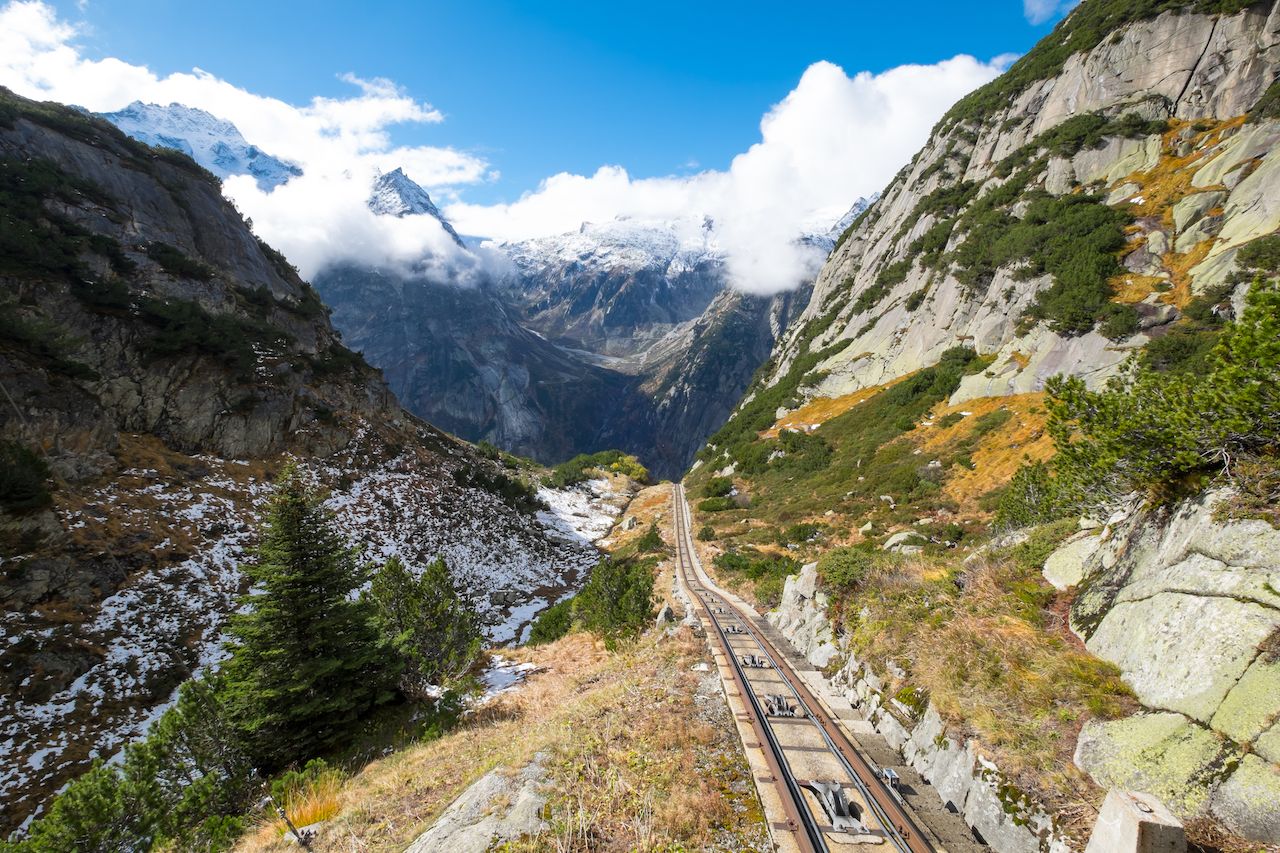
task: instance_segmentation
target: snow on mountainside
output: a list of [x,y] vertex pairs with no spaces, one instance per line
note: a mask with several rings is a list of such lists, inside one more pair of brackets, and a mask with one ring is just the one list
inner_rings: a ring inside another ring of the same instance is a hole
[[262,190],[269,191],[302,174],[300,168],[268,154],[246,141],[235,125],[202,110],[175,103],[164,106],[136,101],[119,111],[100,115],[134,138],[150,145],[175,149],[185,153],[202,166],[221,178],[244,174],[253,176]]
[[458,245],[463,247],[463,241],[423,188],[411,179],[399,167],[391,172],[381,174],[376,179],[367,205],[374,214],[400,217],[425,214],[435,218]]
[[719,265],[725,260],[715,244],[714,224],[708,217],[664,221],[623,218],[601,223],[584,223],[575,232],[511,243],[486,243],[505,254],[513,261],[520,275],[543,275],[547,268],[569,264],[587,264],[603,270],[657,268],[674,274],[708,262]]
[[832,225],[825,235],[834,241],[864,212],[881,197],[878,191],[867,197],[859,197],[844,215]]

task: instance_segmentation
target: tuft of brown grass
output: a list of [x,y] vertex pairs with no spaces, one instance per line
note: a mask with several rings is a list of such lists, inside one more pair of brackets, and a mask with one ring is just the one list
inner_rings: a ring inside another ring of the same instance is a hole
[[1114,277],[1108,282],[1114,294],[1113,301],[1122,304],[1136,304],[1141,302],[1156,290],[1159,285],[1167,283],[1167,279],[1157,276],[1149,276],[1132,273],[1125,273]]
[[[580,850],[763,849],[768,837],[744,756],[715,678],[689,672],[706,651],[703,643],[685,630],[670,638],[653,634],[613,654],[591,636],[577,632],[543,647],[503,650],[506,656],[542,666],[520,690],[505,695],[468,719],[461,728],[437,740],[410,747],[371,764],[343,783],[338,795],[339,809],[330,815],[313,849],[320,851],[399,851],[430,825],[470,784],[492,769],[519,770],[540,753],[546,773],[544,817],[548,831],[499,848],[513,851]],[[240,841],[239,851],[284,851],[288,843],[263,830]],[[708,677],[716,693],[705,690]]]
[[[291,788],[285,792],[282,805],[286,814],[295,827],[300,829],[322,821],[326,821],[338,814],[342,806],[343,774],[337,770],[330,770]],[[258,845],[269,846],[284,838],[288,830],[285,822],[273,814],[261,820],[253,834]]]
[[860,660],[892,661],[907,674],[899,680],[882,671],[888,696],[907,689],[927,695],[956,738],[974,737],[1015,783],[1056,810],[1078,811],[1085,827],[1103,795],[1071,762],[1079,727],[1089,718],[1114,719],[1133,712],[1138,706],[1115,668],[1088,653],[1068,631],[1060,615],[1060,595],[1042,579],[1039,563],[1025,552],[1012,551],[987,554],[964,564],[947,557],[918,557],[890,563],[871,576],[850,602],[842,602],[843,625]]

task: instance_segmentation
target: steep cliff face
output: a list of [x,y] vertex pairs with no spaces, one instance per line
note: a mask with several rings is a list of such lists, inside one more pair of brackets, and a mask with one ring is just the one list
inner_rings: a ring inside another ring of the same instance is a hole
[[[137,144],[108,124],[59,105],[35,104],[0,90],[0,506],[0,787],[5,803],[0,833],[13,828],[95,757],[108,758],[147,724],[194,668],[218,658],[221,628],[247,583],[238,566],[252,551],[256,521],[274,473],[292,459],[330,493],[330,506],[351,541],[371,561],[398,552],[413,566],[443,554],[459,582],[481,595],[493,639],[510,639],[546,604],[577,583],[595,559],[594,547],[559,520],[538,513],[493,463],[400,409],[378,373],[341,343],[318,296],[280,256],[260,241],[221,194],[216,178],[182,155]],[[519,588],[519,600],[492,604],[483,593],[498,588]]]
[[647,434],[611,436],[608,425],[644,406],[628,376],[600,366],[539,336],[515,321],[502,295],[487,285],[461,286],[346,265],[328,269],[316,278],[316,286],[327,303],[334,306],[334,322],[367,359],[383,369],[392,390],[408,409],[442,427],[472,440],[485,439],[504,449],[555,463],[587,450],[605,449],[609,440],[625,440],[625,449],[647,446]]
[[488,440],[503,449],[555,463],[579,453],[615,448],[637,455],[657,477],[674,477],[685,469],[704,440],[727,416],[807,292],[767,298],[742,295],[729,288],[723,257],[716,252],[708,231],[691,240],[678,235],[680,223],[619,223],[585,227],[573,234],[495,248],[511,260],[511,272],[497,281],[465,286],[347,264],[325,269],[314,281],[349,344],[383,370],[393,391],[409,410],[470,440]]
[[1280,61],[1280,15],[1274,3],[1182,3],[1177,10],[1135,21],[1122,20],[1119,3],[1086,3],[1003,77],[963,100],[941,121],[927,144],[886,189],[879,201],[847,231],[816,281],[813,297],[777,352],[771,382],[784,375],[799,356],[840,343],[843,347],[813,367],[825,376],[807,395],[827,398],[886,382],[933,363],[947,347],[966,344],[995,359],[989,370],[966,380],[954,399],[1040,390],[1048,375],[1075,373],[1096,384],[1113,373],[1130,351],[1164,332],[1190,298],[1224,281],[1239,246],[1280,226],[1277,179],[1280,124],[1262,114],[1245,119],[1275,80]]
[[711,223],[620,221],[584,225],[575,233],[497,246],[512,262],[513,271],[500,284],[528,324],[545,337],[614,359],[617,368],[635,373],[649,348],[679,325],[697,320],[726,286],[724,259],[716,248]]

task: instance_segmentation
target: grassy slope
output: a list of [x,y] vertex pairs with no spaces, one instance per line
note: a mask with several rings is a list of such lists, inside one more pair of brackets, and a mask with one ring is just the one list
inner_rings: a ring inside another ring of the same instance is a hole
[[[517,771],[542,752],[548,773],[547,832],[500,848],[508,851],[560,850],[765,850],[770,843],[736,731],[714,677],[690,669],[705,657],[705,643],[684,630],[671,638],[653,634],[613,654],[588,634],[574,633],[547,646],[503,650],[506,657],[542,666],[520,690],[501,697],[446,735],[398,745],[397,751],[372,762],[350,778],[325,779],[300,796],[290,811],[296,821],[328,820],[316,851],[400,850],[427,828],[467,786],[495,767]],[[626,511],[641,522],[631,531],[616,530],[603,544],[615,556],[631,555],[652,521],[669,537],[669,485],[642,490]],[[284,851],[297,848],[281,840],[282,824],[266,820],[240,843],[238,851]],[[670,584],[660,581],[655,591],[664,597]]]
[[[940,393],[892,394],[882,390],[815,402],[786,416],[756,439],[771,446],[782,424],[823,440],[832,448],[827,466],[807,471],[778,457],[762,472],[732,478],[750,506],[722,512],[695,512],[695,529],[711,524],[717,535],[704,545],[708,557],[732,551],[756,560],[789,560],[792,567],[846,545],[866,550],[873,568],[858,586],[844,589],[824,581],[833,598],[833,616],[858,658],[871,663],[886,682],[886,693],[920,709],[931,699],[955,736],[976,737],[1016,782],[1043,801],[1088,823],[1102,793],[1071,765],[1071,755],[1080,725],[1093,715],[1114,718],[1136,708],[1114,668],[1091,656],[1065,628],[1063,615],[1071,598],[1054,590],[1040,575],[1042,560],[1070,530],[1062,525],[1039,530],[1029,546],[991,551],[970,562],[965,560],[989,538],[992,499],[1025,458],[1044,459],[1053,450],[1045,433],[1041,394],[981,399],[950,407]],[[722,558],[720,578],[769,606],[776,603],[781,583],[764,570],[759,577],[732,569]],[[928,538],[923,553],[904,558],[884,555],[878,546],[899,530],[913,530]],[[702,465],[685,480],[696,498],[712,477],[714,465]],[[883,663],[889,659],[907,674],[896,679]]]

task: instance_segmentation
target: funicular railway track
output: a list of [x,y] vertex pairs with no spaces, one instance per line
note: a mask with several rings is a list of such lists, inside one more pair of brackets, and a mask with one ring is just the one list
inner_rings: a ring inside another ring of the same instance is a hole
[[774,837],[784,849],[830,853],[868,849],[892,849],[906,853],[934,853],[935,849],[891,790],[861,754],[756,623],[756,618],[734,603],[707,577],[698,560],[690,533],[691,520],[682,485],[674,485],[673,514],[677,547],[677,572],[712,640],[727,660],[733,682],[741,696],[748,722],[764,754],[770,777],[757,780],[776,787],[784,820],[772,823]]

